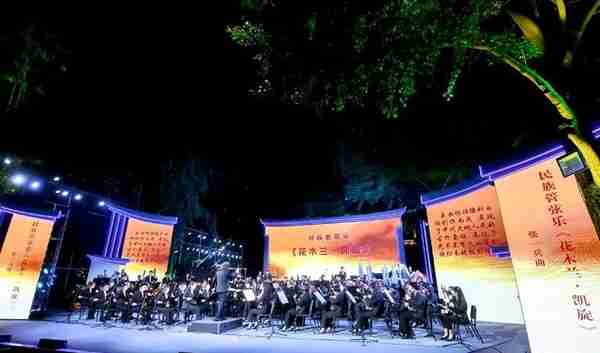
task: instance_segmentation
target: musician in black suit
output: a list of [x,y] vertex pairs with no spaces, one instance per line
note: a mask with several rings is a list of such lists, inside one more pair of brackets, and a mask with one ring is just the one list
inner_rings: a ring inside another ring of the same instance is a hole
[[250,329],[259,327],[258,326],[257,318],[259,314],[263,315],[269,312],[273,299],[274,290],[273,288],[272,277],[270,273],[266,273],[265,278],[261,286],[261,290],[256,300],[257,303],[257,307],[249,310],[247,319],[248,323]]
[[361,298],[361,299],[355,306],[355,320],[353,324],[352,334],[360,334],[364,330],[369,329],[369,320],[374,318],[376,316],[378,308],[377,305],[378,304],[377,299],[373,294],[369,293],[365,293]]
[[281,330],[285,331],[288,329],[294,330],[298,326],[302,326],[303,324],[300,319],[301,319],[300,315],[304,315],[308,313],[310,305],[311,299],[310,294],[306,288],[301,287],[297,293],[291,298],[293,298],[292,302],[295,304],[286,312],[284,320],[284,326]]
[[148,310],[148,306],[146,300],[146,292],[148,287],[144,284],[141,284],[137,290],[132,290],[130,296],[130,313],[137,313],[138,317],[144,325],[149,319],[150,310]]
[[232,276],[230,271],[228,262],[225,262],[217,267],[216,276],[216,285],[215,292],[217,296],[217,311],[215,321],[221,321],[225,319],[225,302],[227,298],[227,294],[229,289],[229,282]]
[[79,292],[77,298],[80,304],[84,302],[88,304],[88,314],[87,319],[93,319],[94,317],[94,311],[91,310],[92,305],[92,300],[97,290],[96,290],[95,286],[95,282],[91,281],[92,282],[88,282],[87,287]]
[[173,288],[167,284],[163,284],[161,291],[156,299],[156,304],[158,311],[166,317],[167,325],[170,325],[174,323],[173,315],[176,310],[176,305]]
[[110,309],[111,302],[111,297],[112,295],[110,289],[110,285],[106,284],[101,286],[101,290],[97,291],[94,296],[91,302],[90,307],[91,312],[94,313],[97,309],[101,309],[100,321],[105,321],[107,314],[108,309]]
[[468,317],[467,314],[467,310],[468,306],[461,288],[456,286],[452,286],[447,289],[442,286],[442,301],[441,308],[442,306],[441,315],[442,325],[444,329],[444,334],[441,339],[451,341],[455,339],[455,334],[453,330],[454,324]]
[[324,333],[328,331],[333,331],[335,323],[337,318],[341,316],[342,312],[342,306],[345,299],[345,295],[343,291],[335,288],[335,286],[332,286],[329,291],[329,302],[330,306],[328,311],[322,311],[321,318],[321,326],[320,333]]
[[132,294],[130,290],[130,282],[124,282],[122,286],[117,291],[115,296],[116,298],[116,308],[121,314],[121,322],[125,323],[129,322],[130,311],[130,307],[129,296]]
[[183,296],[183,300],[182,309],[184,313],[186,319],[191,315],[195,315],[196,319],[208,308],[206,302],[206,298],[204,298],[201,288],[197,280],[192,279],[189,285],[185,288]]

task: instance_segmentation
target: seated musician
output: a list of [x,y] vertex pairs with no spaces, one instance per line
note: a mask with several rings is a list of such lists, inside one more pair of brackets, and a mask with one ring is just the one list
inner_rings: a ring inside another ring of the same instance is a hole
[[133,291],[130,296],[130,313],[136,313],[142,324],[148,323],[150,311],[146,309],[148,309],[147,303],[145,302],[146,294],[148,287],[144,284],[140,284],[138,289]]
[[303,326],[304,324],[301,319],[302,319],[301,315],[305,315],[308,314],[311,298],[309,291],[304,287],[299,287],[299,291],[294,295],[293,299],[294,307],[289,308],[285,315],[283,331],[289,330],[295,330],[297,326]]
[[406,284],[404,288],[405,295],[403,305],[400,310],[398,314],[400,333],[403,338],[411,339],[415,337],[413,327],[412,329],[411,321],[415,320],[418,317],[422,316],[422,312],[423,308],[421,303],[416,289],[410,284]]
[[467,303],[461,288],[456,286],[452,286],[446,289],[443,285],[442,288],[442,302],[441,306],[442,308],[441,313],[442,325],[444,329],[444,334],[441,339],[451,341],[455,339],[454,325],[467,318]]
[[342,306],[344,302],[345,298],[345,294],[337,288],[331,285],[329,295],[329,301],[330,305],[329,310],[322,311],[321,316],[321,326],[320,333],[333,332],[336,320],[341,316],[342,312]]
[[176,311],[178,312],[182,311],[184,301],[183,298],[187,285],[185,281],[180,281],[179,284],[175,285],[173,288],[173,295],[175,302]]
[[270,306],[273,299],[273,289],[272,278],[270,273],[266,273],[264,281],[262,282],[261,291],[258,296],[256,300],[257,304],[257,308],[249,310],[247,320],[248,328],[252,329],[256,329],[258,325],[257,319],[259,314],[263,315],[267,314],[270,310]]
[[125,323],[129,322],[130,308],[129,303],[130,305],[129,299],[130,293],[131,295],[130,288],[130,282],[124,282],[122,286],[118,289],[115,295],[116,303],[116,311],[121,312],[121,322]]
[[[243,318],[247,318],[250,310],[256,307],[256,302],[255,300],[249,301],[244,295],[243,300],[243,307],[242,316]],[[257,287],[256,280],[251,279],[253,278],[247,277],[244,283],[243,289],[247,290],[251,290],[256,296]]]
[[110,317],[112,302],[112,298],[111,287],[108,283],[101,286],[101,290],[97,291],[94,297],[90,306],[90,311],[91,309],[94,314],[96,309],[101,309],[100,321],[104,322],[109,315]]
[[370,293],[366,293],[366,294],[362,296],[360,302],[359,300],[355,306],[355,320],[353,324],[352,334],[361,334],[365,330],[369,328],[369,320],[374,318],[377,314],[378,306],[378,300],[375,296]]
[[[84,295],[87,296],[88,312],[87,319],[90,320],[95,318],[95,314],[98,309],[102,308],[105,298],[101,298],[100,294],[98,293],[103,291],[103,286],[96,288],[95,282],[90,282],[87,287],[84,291]],[[99,300],[102,299],[102,301]]]
[[167,324],[170,325],[174,322],[173,316],[176,310],[174,297],[172,291],[171,287],[167,284],[163,284],[161,290],[156,299],[156,304],[158,311],[166,317]]
[[196,279],[192,279],[189,285],[185,288],[183,296],[183,301],[182,308],[184,315],[186,321],[190,315],[195,315],[197,320],[208,308],[206,301],[207,298],[204,297],[201,286]]
[[355,303],[352,302],[351,298],[354,298],[355,302],[357,299],[357,295],[358,295],[355,284],[352,280],[348,280],[343,283],[344,293],[345,293],[344,304],[345,309],[342,315],[352,321],[355,319]]
[[[86,287],[78,292],[76,302],[81,303],[79,304],[84,303],[90,307],[91,307],[91,302],[94,296],[96,291],[95,284],[93,281],[89,281],[91,282],[88,282]],[[87,319],[93,319],[95,314],[88,309],[88,315]]]

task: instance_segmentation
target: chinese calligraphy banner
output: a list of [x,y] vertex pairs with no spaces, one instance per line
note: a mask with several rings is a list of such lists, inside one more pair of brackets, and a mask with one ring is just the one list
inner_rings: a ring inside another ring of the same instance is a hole
[[43,264],[54,221],[13,214],[0,255],[0,319],[28,319],[36,290],[41,268]]
[[129,217],[123,245],[122,257],[130,260],[125,269],[133,281],[139,275],[152,270],[156,270],[156,277],[161,278],[167,273],[173,230],[173,225],[161,224],[142,221]]
[[597,352],[600,333],[600,244],[574,175],[564,178],[555,159],[548,159],[527,168],[500,178],[495,181],[520,294],[530,345],[533,353],[550,353],[569,352],[588,353]]
[[342,265],[349,275],[358,275],[359,264],[365,265],[370,264],[374,269],[378,269],[385,265],[397,264],[399,260],[398,247],[404,244],[398,244],[397,233],[400,229],[400,215],[393,218],[346,222],[343,221],[332,223],[279,226],[266,226],[266,234],[269,243],[268,266],[270,272],[276,277],[307,275],[316,278],[322,275],[330,276],[337,273]]
[[462,288],[469,305],[476,305],[478,309],[478,318],[485,321],[512,323],[523,323],[513,269],[497,197],[493,186],[487,185],[465,195],[427,206],[427,213],[429,222],[435,269],[438,287],[458,286]]

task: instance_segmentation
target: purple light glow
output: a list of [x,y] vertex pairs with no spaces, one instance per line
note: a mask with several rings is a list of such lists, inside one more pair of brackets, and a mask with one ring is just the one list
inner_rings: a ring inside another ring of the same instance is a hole
[[554,158],[558,156],[566,153],[565,147],[561,144],[553,147],[543,152],[537,154],[525,159],[509,164],[497,169],[485,173],[481,165],[479,166],[480,176],[484,178],[490,177],[492,180],[497,178],[511,173],[515,171],[532,165],[547,159]]
[[473,185],[468,186],[463,189],[447,194],[425,201],[423,201],[423,195],[421,195],[421,203],[426,206],[429,206],[433,204],[442,202],[447,201],[454,198],[462,196],[475,191],[487,185],[491,185],[492,183],[491,179],[489,178],[481,181]]
[[3,206],[0,205],[0,211],[6,212],[7,213],[20,215],[29,217],[55,221],[55,220],[60,218],[63,216],[61,212],[59,212],[56,214],[45,214],[27,211],[14,209]]
[[107,232],[106,240],[103,254],[105,257],[108,256],[108,250],[110,241],[111,242],[113,235],[113,229],[115,222],[116,215],[113,213],[111,216],[111,218],[109,226]]
[[176,224],[178,221],[177,217],[171,217],[158,215],[154,215],[145,213],[138,211],[127,209],[122,207],[118,207],[111,204],[107,204],[108,209],[112,212],[116,213],[129,218],[133,218],[139,220],[152,223],[172,225]]

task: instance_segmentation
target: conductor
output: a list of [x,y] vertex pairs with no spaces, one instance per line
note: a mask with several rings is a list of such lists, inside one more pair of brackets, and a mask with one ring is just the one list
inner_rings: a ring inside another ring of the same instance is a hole
[[216,288],[215,292],[217,296],[217,311],[215,321],[222,321],[225,319],[224,312],[225,302],[229,288],[229,282],[231,278],[231,274],[228,261],[221,264],[217,265],[216,278]]

